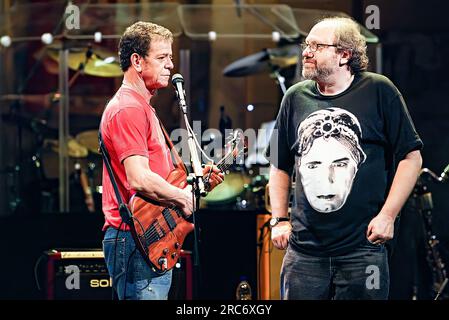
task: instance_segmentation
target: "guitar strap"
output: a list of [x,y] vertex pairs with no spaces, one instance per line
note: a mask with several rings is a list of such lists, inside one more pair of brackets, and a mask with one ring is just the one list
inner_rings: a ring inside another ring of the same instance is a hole
[[166,143],[170,150],[173,154],[175,163],[175,167],[180,168],[184,170],[187,175],[188,171],[178,152],[174,146],[164,126],[161,121],[155,111],[155,113],[154,113],[159,122],[160,127],[164,135],[164,136]]
[[[110,161],[110,157],[102,138],[101,129],[99,129],[98,136],[100,153],[101,153],[106,167],[119,204],[119,212],[123,222],[130,226],[131,226],[133,216],[126,203],[124,203],[119,191],[117,184]],[[183,169],[186,174],[188,174],[187,169],[172,142],[162,123],[156,113],[154,113],[159,122],[160,127],[164,135],[165,140],[167,145],[174,156],[175,162],[175,166]]]
[[105,164],[109,174],[110,179],[114,189],[119,205],[119,212],[123,222],[130,226],[132,225],[132,214],[127,205],[123,201],[118,188],[116,181],[110,162],[110,157],[108,152],[105,146],[102,138],[101,129],[99,129],[98,136],[100,153],[101,153]]

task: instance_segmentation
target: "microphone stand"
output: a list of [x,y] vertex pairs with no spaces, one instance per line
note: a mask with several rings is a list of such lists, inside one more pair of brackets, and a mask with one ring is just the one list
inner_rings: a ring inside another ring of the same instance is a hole
[[200,206],[200,196],[204,196],[207,194],[204,188],[203,175],[203,171],[196,147],[192,130],[190,128],[187,112],[187,106],[184,99],[179,99],[179,105],[182,112],[188,135],[188,144],[190,155],[190,161],[193,172],[188,176],[187,181],[192,187],[192,191],[193,209],[192,218],[194,226],[194,246],[193,250],[194,258],[193,267],[194,271],[194,275],[193,298],[198,298],[199,289],[202,282],[200,278],[201,276],[201,272],[199,248],[199,226],[196,217],[196,213]]

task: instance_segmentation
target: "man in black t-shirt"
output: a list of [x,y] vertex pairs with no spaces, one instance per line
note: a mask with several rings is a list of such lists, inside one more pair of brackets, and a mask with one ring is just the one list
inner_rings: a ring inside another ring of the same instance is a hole
[[[312,28],[303,45],[303,76],[306,80],[292,86],[284,96],[267,153],[271,165],[269,185],[273,218],[271,222],[273,244],[280,249],[287,248],[281,272],[281,298],[286,299],[387,299],[389,286],[388,259],[384,243],[393,238],[395,220],[416,182],[422,163],[421,153],[422,143],[415,129],[401,94],[389,79],[383,76],[365,71],[368,63],[365,41],[355,22],[347,18],[326,18]],[[296,185],[290,219],[288,217],[288,194],[292,175]]]

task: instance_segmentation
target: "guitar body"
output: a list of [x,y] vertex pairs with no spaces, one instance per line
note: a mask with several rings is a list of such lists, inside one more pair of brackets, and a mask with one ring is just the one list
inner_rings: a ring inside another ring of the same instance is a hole
[[[194,229],[194,225],[184,219],[184,213],[174,205],[170,206],[165,206],[152,200],[136,194],[130,199],[129,208],[132,214],[132,222],[130,226],[130,230],[136,245],[149,266],[157,273],[164,273],[174,267],[179,258],[182,246],[186,236]],[[246,152],[247,148],[239,132],[236,132],[232,141],[233,146],[232,150],[222,159],[216,164],[220,171],[225,172],[241,152]],[[182,167],[176,167],[165,180],[174,186],[183,189],[187,186],[187,179],[186,170]],[[206,186],[208,186],[207,177],[204,181]],[[240,146],[240,142],[243,142],[243,146]]]
[[[194,225],[184,219],[184,214],[181,210],[174,206],[165,206],[136,194],[130,199],[129,207],[133,215],[133,225],[131,225],[131,231],[137,247],[144,257],[148,264],[152,267],[155,272],[163,273],[173,268],[178,260],[182,246],[186,236],[193,230]],[[182,189],[187,186],[186,175],[185,171],[180,168],[175,168],[169,175],[166,180],[172,185]]]

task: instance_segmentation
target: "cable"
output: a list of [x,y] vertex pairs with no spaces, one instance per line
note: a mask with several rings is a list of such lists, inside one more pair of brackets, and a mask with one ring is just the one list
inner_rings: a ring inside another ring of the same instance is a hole
[[44,254],[41,254],[39,258],[37,260],[34,267],[34,275],[36,284],[39,291],[41,291],[41,289],[38,277],[38,270],[37,270],[39,265],[41,261],[45,256]]
[[[112,282],[113,280],[113,288],[115,285],[115,278],[114,280],[116,273],[116,265],[117,247],[119,233],[123,223],[123,221],[122,219],[118,228],[116,235],[114,249],[113,269],[112,274],[113,272]],[[114,292],[112,292],[112,295],[111,300],[114,300]],[[116,291],[118,290],[116,289],[115,289]]]
[[195,143],[195,144],[200,151],[201,153],[208,161],[213,162],[214,160],[210,158],[210,157],[206,155],[204,151],[201,147],[197,139],[195,134],[194,134],[193,130],[188,122],[186,123],[186,127],[188,131],[192,136]]
[[436,298],[435,296],[434,300],[438,300],[441,294],[444,290],[449,280],[448,278],[445,278],[443,283],[441,284],[440,288],[437,293]]
[[126,300],[127,283],[127,279],[129,267],[129,265],[137,249],[136,246],[128,258],[127,265],[125,271],[125,279],[124,296],[124,300]]

